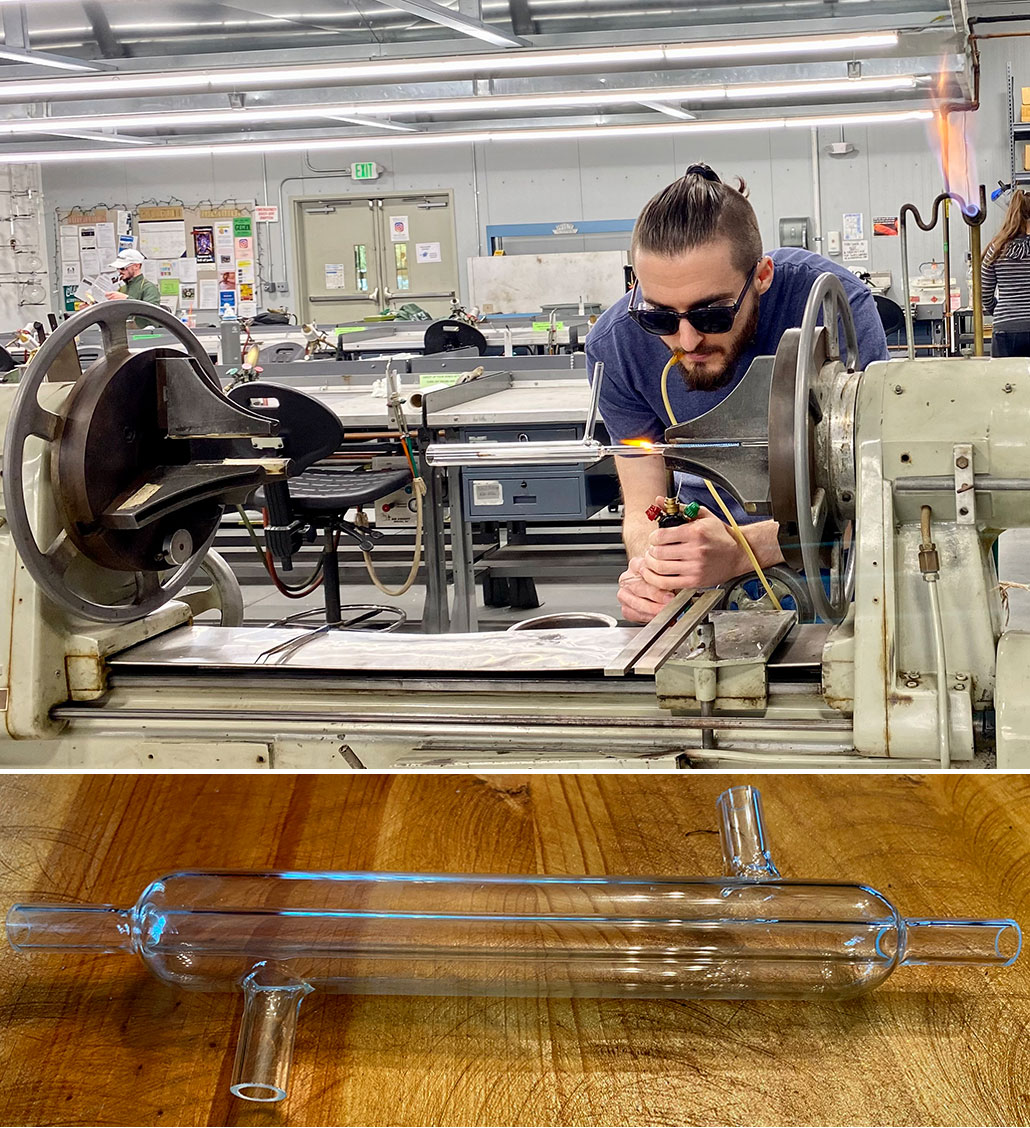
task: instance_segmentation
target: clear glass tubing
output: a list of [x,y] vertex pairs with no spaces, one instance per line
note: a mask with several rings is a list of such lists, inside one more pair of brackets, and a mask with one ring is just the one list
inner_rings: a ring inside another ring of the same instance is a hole
[[610,456],[635,458],[662,455],[667,448],[665,444],[645,442],[638,444],[623,444],[605,445],[594,439],[517,442],[441,443],[428,444],[425,449],[427,464],[439,467],[456,467],[485,465],[506,466],[537,465],[588,465]]
[[833,1000],[856,996],[880,985],[899,968],[936,964],[1007,967],[1019,957],[1022,933],[1014,920],[905,919],[884,895],[862,884],[781,880],[770,856],[757,789],[736,786],[718,797],[726,878],[469,875],[416,873],[180,871],[151,883],[132,907],[57,904],[15,905],[6,917],[7,939],[20,953],[73,952],[136,954],[159,980],[190,990],[243,992],[244,1013],[231,1086],[235,1096],[269,1102],[285,1098],[300,1004],[311,990],[350,994]]

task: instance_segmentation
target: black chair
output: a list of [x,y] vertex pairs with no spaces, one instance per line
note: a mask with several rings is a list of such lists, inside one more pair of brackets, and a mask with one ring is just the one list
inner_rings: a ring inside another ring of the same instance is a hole
[[900,334],[905,328],[904,311],[899,304],[881,294],[874,294],[874,300],[885,334],[888,338],[893,334]]
[[444,319],[433,323],[426,329],[424,337],[424,352],[428,354],[452,351],[456,349],[470,347],[477,349],[479,356],[485,355],[487,347],[486,337],[476,328],[464,322]]
[[368,553],[385,534],[344,520],[346,512],[358,506],[368,505],[411,483],[411,473],[406,469],[368,471],[314,465],[337,451],[342,445],[344,429],[336,414],[311,395],[283,385],[258,380],[235,387],[228,394],[229,400],[279,422],[280,454],[292,461],[289,480],[273,483],[255,493],[254,503],[267,510],[266,545],[284,571],[292,571],[293,557],[304,543],[312,542],[320,529],[323,533],[322,567],[324,579],[326,624],[341,625],[338,543],[340,536],[347,536]]

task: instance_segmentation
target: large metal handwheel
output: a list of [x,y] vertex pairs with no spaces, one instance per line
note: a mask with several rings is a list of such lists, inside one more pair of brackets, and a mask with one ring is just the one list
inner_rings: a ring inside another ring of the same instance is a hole
[[[96,622],[117,623],[137,620],[163,605],[185,587],[200,566],[217,532],[219,507],[211,507],[215,518],[202,521],[200,538],[183,537],[168,546],[168,566],[149,568],[114,567],[97,562],[81,549],[81,534],[62,513],[37,515],[46,532],[57,530],[42,547],[37,541],[26,503],[26,445],[33,436],[44,443],[44,459],[32,459],[30,473],[38,490],[49,463],[51,477],[56,476],[59,450],[68,422],[68,402],[76,393],[102,384],[115,374],[144,364],[148,358],[182,355],[173,350],[156,349],[137,354],[130,353],[127,321],[138,316],[167,328],[195,362],[202,377],[221,393],[217,375],[206,352],[192,333],[164,308],[126,299],[89,307],[63,322],[34,355],[19,385],[8,424],[3,454],[4,497],[11,534],[26,569],[51,601],[74,614]],[[93,325],[100,326],[104,352],[83,374],[79,366],[74,338]],[[74,389],[63,399],[60,414],[39,403],[39,390],[50,380],[76,381]]]
[[[813,608],[823,621],[841,622],[853,597],[855,557],[853,541],[846,555],[843,551],[843,531],[831,517],[839,499],[829,495],[830,468],[815,468],[816,428],[831,405],[825,393],[833,382],[819,379],[829,365],[831,378],[854,372],[858,362],[857,334],[844,286],[834,273],[821,274],[809,295],[801,327],[785,332],[777,351],[770,402],[770,470],[774,518],[780,522],[788,543],[784,553],[788,563],[804,570]],[[830,563],[843,556],[838,575],[830,577],[832,595],[828,596],[822,582],[822,543],[828,536],[836,542]],[[844,328],[845,357],[840,356],[838,324]],[[849,493],[844,500],[854,502]]]

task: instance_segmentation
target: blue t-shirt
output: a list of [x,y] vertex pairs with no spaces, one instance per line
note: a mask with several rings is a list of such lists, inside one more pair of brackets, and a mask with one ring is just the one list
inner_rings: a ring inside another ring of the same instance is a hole
[[[697,418],[725,399],[741,380],[755,356],[774,356],[784,330],[800,326],[810,291],[820,274],[829,271],[841,278],[855,322],[859,352],[859,367],[863,369],[872,362],[889,359],[886,339],[871,291],[854,274],[832,261],[805,249],[781,248],[769,253],[775,267],[771,287],[760,298],[758,327],[753,341],[741,354],[733,378],[721,388],[710,390],[689,390],[678,369],[671,370],[667,385],[670,401],[679,423]],[[643,331],[628,315],[629,293],[604,312],[587,337],[585,346],[588,375],[598,360],[605,363],[599,410],[613,442],[640,437],[659,442],[671,423],[663,405],[660,384],[661,373],[671,354],[661,338]],[[767,405],[756,405],[756,410],[765,411]]]

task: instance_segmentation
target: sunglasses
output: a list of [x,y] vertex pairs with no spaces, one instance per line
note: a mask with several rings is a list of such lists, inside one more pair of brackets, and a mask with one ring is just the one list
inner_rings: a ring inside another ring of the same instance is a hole
[[673,310],[653,308],[646,305],[637,305],[639,294],[639,282],[635,283],[628,310],[629,315],[642,329],[651,334],[661,336],[675,336],[679,331],[679,322],[684,319],[699,333],[707,335],[723,334],[730,331],[757,270],[757,261],[749,273],[737,299],[732,306],[720,305],[703,306],[682,312]]

